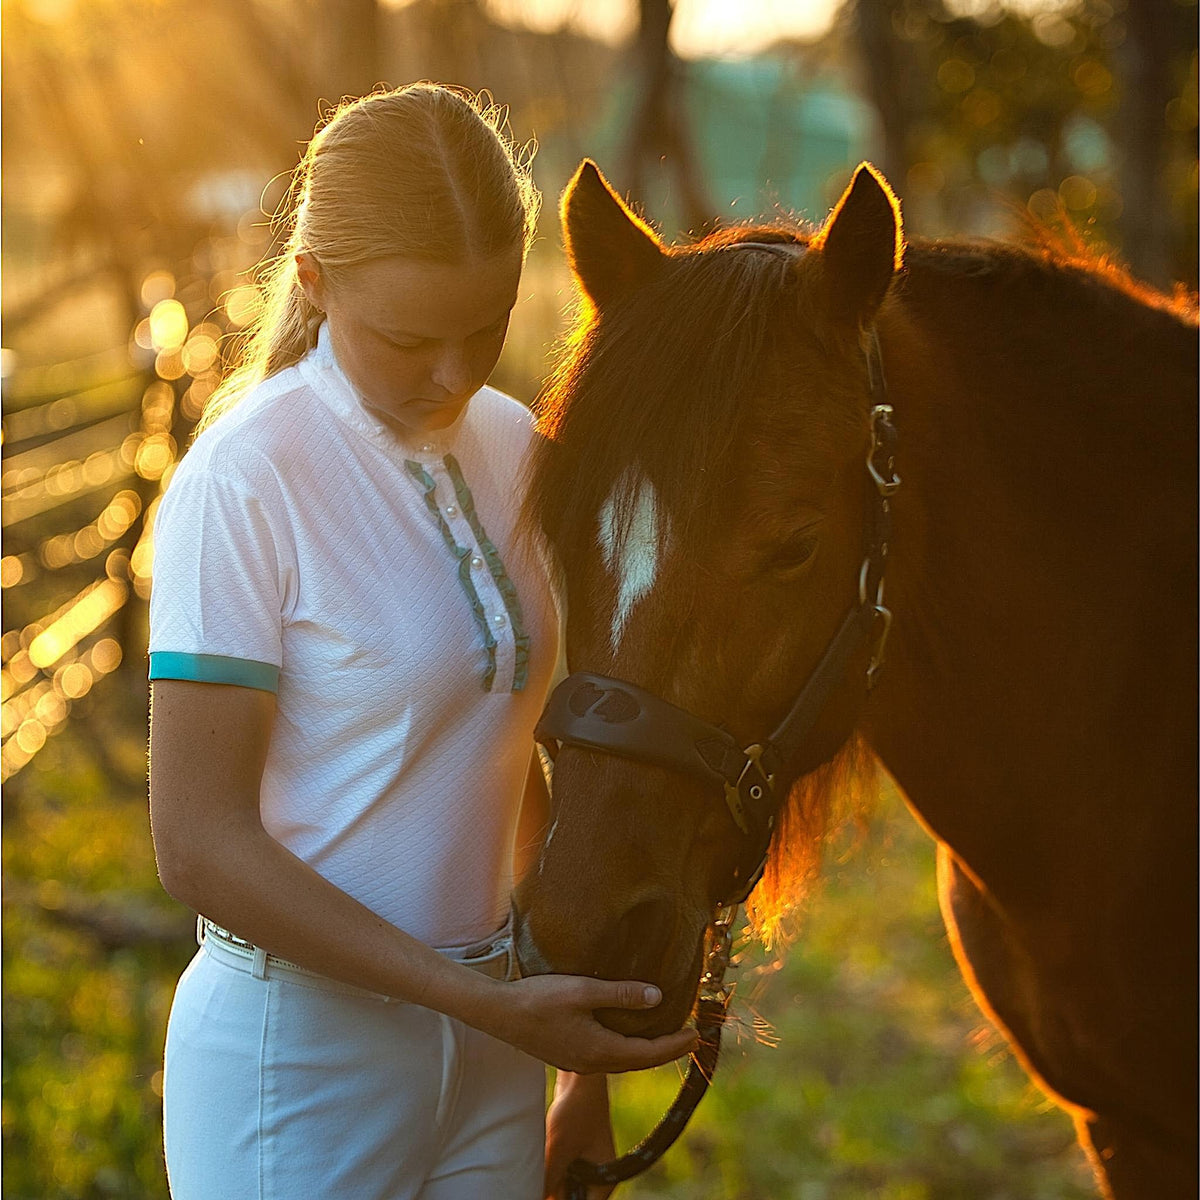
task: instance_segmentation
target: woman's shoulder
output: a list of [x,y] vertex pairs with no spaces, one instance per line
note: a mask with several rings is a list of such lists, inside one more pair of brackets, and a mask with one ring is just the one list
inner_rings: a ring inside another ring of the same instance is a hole
[[219,476],[231,482],[251,483],[265,474],[276,474],[289,457],[303,450],[321,426],[320,403],[300,371],[294,365],[251,387],[237,404],[199,434],[180,463],[177,473]]

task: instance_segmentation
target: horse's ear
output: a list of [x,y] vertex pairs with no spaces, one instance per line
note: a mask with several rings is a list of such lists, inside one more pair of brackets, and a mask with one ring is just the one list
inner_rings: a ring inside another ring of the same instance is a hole
[[812,245],[822,251],[829,303],[835,317],[864,325],[870,322],[886,294],[895,273],[902,266],[903,240],[899,203],[883,176],[872,166],[864,161],[857,169],[852,180]]
[[594,305],[599,308],[632,289],[648,278],[664,259],[661,243],[649,226],[635,215],[612,189],[593,161],[584,159],[564,192],[561,203],[561,215],[568,258],[577,280]]

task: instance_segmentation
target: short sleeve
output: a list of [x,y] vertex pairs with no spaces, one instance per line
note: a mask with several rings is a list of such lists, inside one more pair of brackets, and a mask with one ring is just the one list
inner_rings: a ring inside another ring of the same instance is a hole
[[150,679],[172,678],[236,684],[276,692],[282,660],[282,631],[285,605],[294,573],[278,514],[271,514],[269,503],[243,483],[200,469],[188,470],[186,459],[162,499],[155,519],[153,579],[150,606]]

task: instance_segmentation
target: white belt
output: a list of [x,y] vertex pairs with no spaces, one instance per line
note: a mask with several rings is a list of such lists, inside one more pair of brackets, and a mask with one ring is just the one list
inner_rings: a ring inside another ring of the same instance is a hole
[[[276,976],[340,992],[359,994],[395,1003],[395,999],[331,979],[267,952],[202,916],[197,917],[197,941],[210,955],[258,978]],[[462,947],[439,948],[438,952],[459,963],[494,979],[505,981],[517,978],[510,925],[506,925],[493,936],[481,942]]]

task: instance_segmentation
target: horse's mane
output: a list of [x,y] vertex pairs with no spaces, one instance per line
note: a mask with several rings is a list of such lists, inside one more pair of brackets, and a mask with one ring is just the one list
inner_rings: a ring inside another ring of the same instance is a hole
[[[558,349],[555,368],[534,405],[544,439],[535,455],[524,515],[526,533],[546,537],[563,571],[570,576],[595,546],[597,514],[616,489],[618,530],[628,531],[635,499],[619,487],[625,478],[649,478],[671,523],[676,552],[688,554],[689,537],[702,534],[738,473],[733,455],[739,419],[760,381],[768,347],[790,344],[806,326],[802,289],[782,256],[766,252],[704,253],[742,241],[807,243],[812,232],[797,223],[724,229],[691,246],[672,249],[660,277],[598,313],[585,303]],[[874,796],[875,762],[864,742],[856,735],[833,761],[798,783],[785,804],[764,878],[746,907],[757,932],[769,943],[788,936],[787,914],[800,902],[818,869],[827,830],[846,816],[860,817]],[[982,276],[1005,280],[1015,291],[1051,287],[1086,292],[1097,306],[1132,304],[1194,322],[1195,298],[1165,296],[1137,282],[1114,261],[1058,245],[1048,234],[1032,245],[964,240],[913,243],[909,251],[913,274],[949,276],[963,283]]]
[[1089,241],[1064,213],[1052,221],[1035,218],[1022,209],[1021,225],[1016,242],[1027,249],[1045,270],[1053,272],[1068,270],[1078,279],[1089,278],[1093,286],[1101,286],[1125,295],[1146,307],[1168,311],[1194,323],[1200,313],[1200,296],[1182,283],[1176,283],[1169,295],[1135,278],[1128,267],[1111,248]]
[[1071,226],[1057,227],[1030,220],[1016,241],[999,241],[987,239],[916,239],[907,247],[906,262],[910,267],[958,280],[986,278],[1019,289],[1045,287],[1060,289],[1075,303],[1127,307],[1129,312],[1164,313],[1195,326],[1200,308],[1200,298],[1183,284],[1176,284],[1170,295],[1136,278],[1113,251],[1088,245]]

